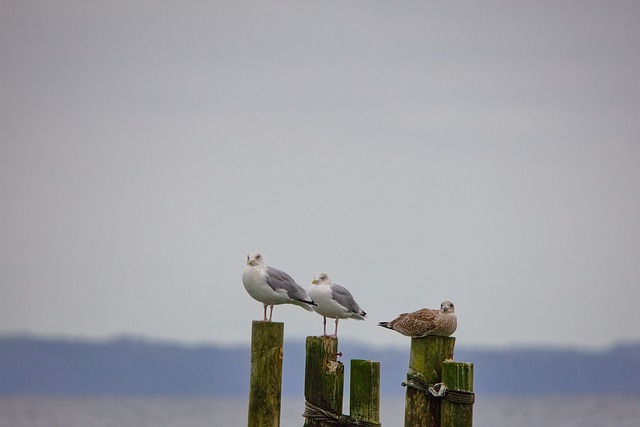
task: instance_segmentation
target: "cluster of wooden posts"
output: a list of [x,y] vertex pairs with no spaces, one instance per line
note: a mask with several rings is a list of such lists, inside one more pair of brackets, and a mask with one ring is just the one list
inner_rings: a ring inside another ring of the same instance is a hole
[[[473,389],[473,364],[453,361],[455,338],[450,337],[411,338],[411,350],[406,382],[405,427],[435,426],[448,427],[467,427],[472,425]],[[380,426],[380,363],[367,360],[350,360],[350,410],[348,415],[343,415],[344,364],[338,360],[338,338],[311,336],[306,339],[306,346],[304,427],[345,426]],[[248,415],[248,427],[280,426],[280,418],[284,323],[254,321],[252,330],[250,388]]]

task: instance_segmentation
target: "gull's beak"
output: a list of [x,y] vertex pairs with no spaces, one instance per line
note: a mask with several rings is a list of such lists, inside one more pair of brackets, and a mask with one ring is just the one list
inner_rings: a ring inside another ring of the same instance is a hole
[[314,278],[312,281],[312,283],[313,285],[317,284],[318,280]]

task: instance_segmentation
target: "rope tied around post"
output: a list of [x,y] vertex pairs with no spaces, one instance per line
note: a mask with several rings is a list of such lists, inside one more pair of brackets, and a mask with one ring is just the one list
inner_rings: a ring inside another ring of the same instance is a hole
[[444,383],[438,383],[431,385],[426,383],[420,378],[414,375],[407,374],[407,379],[401,383],[403,387],[408,387],[416,389],[435,397],[444,399],[450,402],[460,404],[475,404],[475,393],[461,390],[448,389]]
[[303,417],[312,419],[323,422],[333,424],[339,427],[359,426],[366,427],[381,427],[380,423],[354,419],[347,415],[339,414],[323,408],[322,408],[307,401],[305,403],[305,410],[303,414]]

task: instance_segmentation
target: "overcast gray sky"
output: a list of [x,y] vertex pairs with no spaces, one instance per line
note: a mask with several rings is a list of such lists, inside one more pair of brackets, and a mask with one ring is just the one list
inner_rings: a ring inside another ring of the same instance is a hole
[[[247,251],[261,251],[268,264],[286,271],[306,288],[319,270],[350,289],[370,318],[367,322],[342,321],[340,337],[377,344],[406,345],[406,338],[374,326],[400,313],[453,300],[459,316],[458,343],[468,345],[567,345],[600,346],[640,338],[640,134],[640,3],[636,1],[531,2],[233,1],[51,1],[4,0],[0,6],[0,333],[30,332],[100,338],[123,333],[190,342],[249,343],[251,320],[262,318],[262,306],[247,295],[241,282]],[[273,319],[284,322],[288,338],[322,333],[322,317],[293,306],[278,306]]]

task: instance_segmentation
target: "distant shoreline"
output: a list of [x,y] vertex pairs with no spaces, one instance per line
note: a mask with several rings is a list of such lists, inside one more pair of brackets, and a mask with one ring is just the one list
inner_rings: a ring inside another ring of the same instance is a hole
[[[230,346],[210,344],[184,344],[129,336],[103,340],[89,339],[38,337],[31,335],[0,336],[0,395],[100,395],[237,396],[246,394],[248,387],[249,346]],[[640,343],[621,343],[604,350],[595,350],[527,347],[482,349],[457,346],[454,359],[475,364],[475,389],[477,394],[499,395],[594,394],[640,395]],[[405,392],[399,383],[406,377],[408,349],[374,347],[360,343],[340,342],[340,348],[344,355],[343,362],[354,357],[380,361],[382,394],[401,395]],[[284,345],[283,391],[284,395],[299,395],[302,389],[304,366],[304,342],[292,339]]]

